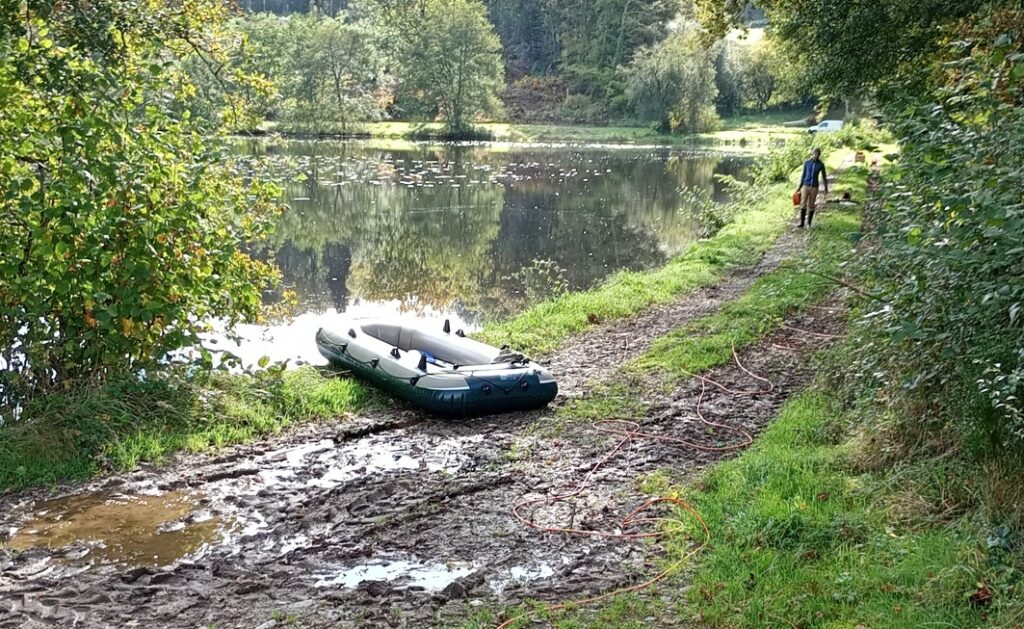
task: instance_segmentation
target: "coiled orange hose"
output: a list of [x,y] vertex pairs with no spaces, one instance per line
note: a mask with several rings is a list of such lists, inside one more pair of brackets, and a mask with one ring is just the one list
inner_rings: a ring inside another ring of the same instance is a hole
[[[709,446],[674,437],[644,432],[638,422],[622,419],[608,419],[594,422],[593,427],[597,432],[622,436],[609,451],[588,472],[574,490],[559,495],[518,501],[512,508],[512,515],[527,527],[545,532],[585,536],[632,540],[661,537],[666,531],[636,532],[599,531],[539,525],[521,512],[527,506],[565,502],[583,493],[588,487],[597,471],[635,439],[641,438],[664,442],[709,452],[725,452],[747,447],[754,439],[748,431],[707,419],[701,410],[709,384],[728,394],[736,396],[756,395],[773,391],[774,385],[770,381],[749,371],[741,362],[733,346],[733,358],[740,370],[766,386],[742,390],[734,390],[706,376],[687,372],[701,381],[701,391],[696,402],[696,415],[704,424],[726,430],[742,437],[738,443],[722,446]],[[680,519],[642,516],[655,505],[665,503],[674,505],[694,518],[703,530],[703,541],[681,558],[647,581],[581,600],[546,605],[545,611],[558,611],[571,605],[585,605],[626,593],[638,591],[654,585],[675,572],[709,544],[711,535],[708,525],[696,509],[685,500],[675,497],[660,496],[645,502],[628,514],[621,522],[623,530],[633,529],[639,525],[674,522],[679,524]],[[503,621],[496,629],[504,629],[526,615],[522,614]]]

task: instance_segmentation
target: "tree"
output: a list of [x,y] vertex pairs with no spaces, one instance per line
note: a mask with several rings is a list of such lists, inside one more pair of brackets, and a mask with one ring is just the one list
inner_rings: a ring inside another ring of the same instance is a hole
[[556,69],[562,54],[558,13],[551,9],[549,0],[486,0],[488,15],[502,42],[507,73],[514,79],[526,74],[550,74]]
[[744,82],[746,66],[749,58],[744,47],[734,42],[727,41],[718,47],[719,53],[715,59],[715,83],[717,91],[716,106],[719,113],[723,115],[736,115],[743,110],[745,103],[745,87]]
[[8,402],[38,390],[158,366],[173,350],[197,344],[199,334],[215,319],[231,324],[261,318],[263,291],[276,283],[276,270],[247,256],[242,245],[265,236],[278,212],[275,189],[256,179],[242,182],[206,126],[183,109],[173,88],[185,84],[178,73],[180,54],[199,51],[205,29],[224,21],[223,4],[213,0],[174,5],[154,0],[94,0],[89,3],[23,3],[16,20],[0,19],[0,236],[0,394]]
[[[291,129],[320,131],[356,120],[373,120],[381,115],[381,86],[385,83],[383,59],[367,22],[349,21],[345,15],[335,18],[313,13],[283,17],[267,14],[255,15],[234,21],[219,42],[227,52],[224,64],[213,66],[199,54],[189,54],[185,65],[190,82],[196,86],[197,96],[188,103],[194,111],[209,119],[229,121],[235,119],[221,114],[226,101],[259,114],[231,125],[235,129],[249,130],[268,119],[283,122]],[[258,77],[270,90],[252,90],[250,84],[236,81],[227,84],[220,78],[226,74],[237,74],[247,77]]]
[[[849,98],[864,90],[874,89],[898,75],[905,87],[923,87],[924,75],[919,71],[922,64],[937,51],[942,42],[942,26],[956,23],[959,19],[973,14],[988,3],[982,0],[922,0],[911,2],[900,0],[853,1],[848,0],[763,0],[757,4],[767,11],[775,37],[786,44],[787,54],[800,57],[811,71],[806,80],[824,97]],[[749,3],[744,0],[695,0],[697,16],[704,26],[709,40],[719,39],[734,28],[743,26],[744,13]]]
[[715,83],[715,57],[717,53],[704,47],[693,22],[681,22],[667,39],[656,46],[640,51],[629,68],[626,91],[631,107],[643,119],[656,121],[663,131],[698,132],[712,127],[716,121],[714,107],[717,90]]
[[496,113],[499,107],[497,95],[504,81],[500,41],[487,19],[484,5],[478,0],[422,0],[417,6],[404,8],[401,14],[391,16],[386,23],[396,35],[397,54],[399,65],[399,102],[421,112],[440,114],[450,132],[464,132],[476,116]]
[[377,92],[383,70],[381,57],[377,51],[371,34],[363,24],[346,22],[342,19],[313,16],[291,16],[285,25],[292,37],[292,52],[285,70],[291,90],[286,96],[295,99],[287,117],[304,124],[317,125],[324,122],[344,123],[354,120],[369,120],[379,117]]
[[743,71],[743,82],[745,95],[755,109],[759,111],[765,111],[771,102],[776,90],[777,80],[769,51],[766,46],[754,45],[745,50],[746,62]]

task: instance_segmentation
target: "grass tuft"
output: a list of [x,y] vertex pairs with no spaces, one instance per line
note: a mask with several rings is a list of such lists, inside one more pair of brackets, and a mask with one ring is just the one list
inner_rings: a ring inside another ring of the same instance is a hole
[[23,419],[0,427],[0,490],[10,490],[71,479],[85,479],[104,471],[128,470],[143,462],[158,463],[177,451],[194,452],[240,443],[278,432],[291,425],[314,420],[337,417],[366,406],[373,397],[368,388],[355,380],[325,376],[310,367],[274,377],[209,374],[189,378],[162,377],[144,382],[114,381],[100,388],[53,394],[34,399],[25,406]]

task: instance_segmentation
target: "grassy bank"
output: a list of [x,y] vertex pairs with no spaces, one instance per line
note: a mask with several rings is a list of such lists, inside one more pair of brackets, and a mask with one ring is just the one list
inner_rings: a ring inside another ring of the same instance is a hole
[[[756,280],[747,292],[739,298],[724,305],[718,312],[675,330],[656,341],[648,352],[638,360],[636,366],[646,370],[652,369],[675,378],[682,378],[728,361],[732,358],[732,348],[742,348],[755,343],[781,323],[787,314],[813,305],[838,286],[826,277],[836,277],[839,266],[850,257],[850,252],[860,229],[860,214],[855,209],[821,210],[809,235],[806,249],[795,258],[787,260],[777,269]],[[853,198],[861,201],[867,173],[864,169],[851,169],[842,172],[835,187],[849,189]]]
[[[689,376],[729,362],[734,348],[739,350],[756,343],[781,323],[787,314],[812,306],[835,289],[837,285],[821,276],[835,274],[838,267],[849,258],[853,240],[859,233],[860,212],[850,209],[821,211],[813,229],[806,233],[807,246],[798,257],[783,262],[780,267],[758,278],[742,296],[726,304],[717,312],[697,319],[656,340],[650,349],[622,369],[619,378],[598,387],[590,395],[564,407],[561,413],[566,418],[589,419],[632,415],[641,411],[635,390],[637,386],[651,387],[653,380],[668,388]],[[841,175],[837,188],[849,188],[855,199],[862,194],[867,171],[850,168]]]
[[[801,128],[782,127],[778,119],[767,117],[743,117],[724,121],[721,129],[705,133],[684,135],[663,133],[649,127],[564,125],[501,123],[482,123],[474,127],[481,132],[481,138],[497,142],[554,143],[563,144],[606,144],[680,146],[728,145],[733,151],[747,147],[758,149],[804,132]],[[265,125],[258,133],[280,133],[284,135],[367,138],[382,140],[432,139],[445,140],[443,124],[399,121],[386,121],[348,124],[342,127],[319,127],[315,129],[294,128],[271,124]]]
[[[734,459],[717,465],[696,482],[677,486],[667,470],[640,480],[639,487],[654,495],[682,497],[696,508],[711,529],[711,543],[684,571],[641,593],[618,596],[595,606],[550,615],[540,606],[512,626],[529,626],[534,617],[560,628],[649,626],[651,617],[663,624],[714,627],[791,627],[810,628],[1019,626],[1024,616],[1024,599],[1019,588],[1021,560],[1012,517],[986,508],[994,490],[1010,496],[1020,472],[978,467],[965,451],[935,441],[908,451],[905,436],[886,433],[901,421],[891,415],[914,410],[894,408],[867,391],[847,388],[847,372],[858,350],[852,340],[818,357],[819,383],[791,399],[752,446]],[[803,262],[788,263],[757,281],[743,297],[657,342],[636,364],[670,381],[729,361],[732,346],[752,343],[778,322],[783,312],[811,303],[822,294],[818,272],[831,275],[850,247],[841,235],[856,227],[855,215],[835,213],[822,217]],[[620,415],[636,399],[635,391],[606,388],[565,413],[577,417]],[[691,523],[687,530],[667,530],[666,553],[651,568],[652,573],[687,556],[704,533],[694,520],[681,513],[680,518]],[[484,611],[467,624],[471,627],[489,626],[499,615]],[[858,171],[848,170],[842,178],[852,185]],[[525,609],[500,614],[504,619]]]
[[243,442],[276,433],[296,423],[337,417],[365,407],[376,398],[368,388],[353,379],[328,378],[311,368],[303,368],[279,377],[216,374],[191,377],[164,377],[146,382],[130,381],[113,382],[99,388],[89,388],[37,398],[27,403],[22,412],[33,420],[0,425],[0,491],[73,479],[86,479],[103,472],[131,469],[141,462],[160,462],[178,451],[198,451]]

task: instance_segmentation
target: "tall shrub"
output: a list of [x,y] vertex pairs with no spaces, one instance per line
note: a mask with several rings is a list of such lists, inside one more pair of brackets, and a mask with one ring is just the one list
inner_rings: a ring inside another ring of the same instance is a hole
[[266,234],[277,211],[272,186],[241,178],[224,159],[217,141],[206,139],[210,129],[197,123],[171,87],[182,85],[175,52],[194,47],[207,27],[224,18],[222,4],[213,0],[176,5],[150,0],[96,0],[86,3],[23,3],[16,16],[5,15],[0,26],[0,390],[0,401],[11,401],[35,390],[155,365],[169,352],[196,342],[196,336],[214,319],[230,324],[260,318],[262,291],[275,284],[275,270],[247,256],[242,245]]
[[941,417],[995,449],[1024,443],[1024,406],[1020,384],[1024,379],[1024,154],[1024,10],[989,12],[961,25],[934,69],[935,98],[924,101],[912,94],[892,94],[896,122],[903,138],[901,164],[892,174],[896,184],[886,204],[872,217],[878,224],[879,246],[872,248],[862,272],[878,289],[880,302],[865,326],[865,337],[876,342],[865,355],[869,373],[882,373],[917,400],[944,403],[949,412]]

